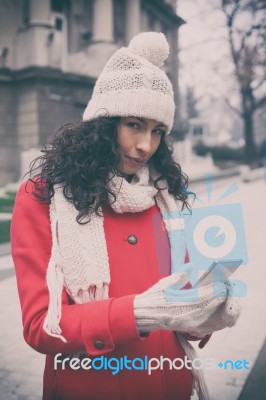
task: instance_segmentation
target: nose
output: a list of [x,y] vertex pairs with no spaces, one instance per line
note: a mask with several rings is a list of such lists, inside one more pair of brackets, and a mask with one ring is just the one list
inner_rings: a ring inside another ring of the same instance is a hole
[[150,152],[152,148],[152,135],[150,131],[148,131],[140,137],[139,137],[136,145],[136,149],[141,152],[146,154]]

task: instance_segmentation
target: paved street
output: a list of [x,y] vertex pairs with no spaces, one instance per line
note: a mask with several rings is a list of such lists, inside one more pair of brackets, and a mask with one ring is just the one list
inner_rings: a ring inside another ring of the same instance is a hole
[[[21,313],[14,274],[5,278],[0,281],[0,302],[1,306],[0,321],[0,351],[1,355],[0,364],[0,400],[40,400],[42,392],[42,371],[44,363],[44,356],[31,349],[24,341],[22,334]],[[2,275],[10,273],[10,267],[12,267],[12,260],[10,254],[0,258],[1,272]]]
[[[266,196],[266,184],[262,179],[247,183],[240,183],[238,191],[217,204],[234,203],[240,202],[243,208],[246,236],[248,244],[249,263],[238,270],[234,276],[248,285],[248,295],[243,301],[243,311],[238,323],[235,327],[214,334],[207,346],[202,350],[198,350],[198,358],[211,358],[223,362],[229,359],[234,360],[246,360],[252,369],[263,345],[266,337],[265,274],[265,239],[266,209],[264,205]],[[0,315],[0,350],[1,354],[0,363],[0,400],[41,400],[42,380],[42,371],[45,357],[30,348],[24,343],[22,336],[20,308],[16,288],[16,281],[13,273],[11,255],[0,256],[0,303],[2,307]],[[216,369],[206,370],[205,373],[211,394],[211,400],[237,400],[247,380],[250,370],[242,369]],[[233,177],[216,185],[211,196],[214,202],[237,178]],[[261,398],[253,396],[254,386],[249,388],[249,396],[242,396],[241,400],[252,400]],[[206,200],[204,184],[200,183],[194,188],[201,193],[201,199]],[[265,361],[265,350],[260,355],[260,360]]]

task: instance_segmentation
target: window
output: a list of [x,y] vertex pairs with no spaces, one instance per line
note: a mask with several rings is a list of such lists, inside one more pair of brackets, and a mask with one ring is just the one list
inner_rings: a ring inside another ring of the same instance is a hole
[[62,0],[51,0],[51,10],[54,12],[63,13],[64,7],[64,1]]
[[196,125],[193,129],[193,135],[196,136],[201,136],[203,133],[203,127],[199,125],[197,127]]
[[62,18],[58,17],[56,17],[55,20],[55,29],[58,31],[62,31],[63,29],[63,22]]

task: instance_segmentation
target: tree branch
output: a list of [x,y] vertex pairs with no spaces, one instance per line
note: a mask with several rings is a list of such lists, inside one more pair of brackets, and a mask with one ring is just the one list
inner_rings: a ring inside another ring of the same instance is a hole
[[243,113],[237,108],[230,103],[228,99],[225,98],[224,100],[226,105],[239,116],[242,118],[243,118]]
[[264,85],[266,76],[262,76],[264,77],[257,83],[258,84],[253,87],[253,91],[255,91],[259,89],[262,85],[263,83]]

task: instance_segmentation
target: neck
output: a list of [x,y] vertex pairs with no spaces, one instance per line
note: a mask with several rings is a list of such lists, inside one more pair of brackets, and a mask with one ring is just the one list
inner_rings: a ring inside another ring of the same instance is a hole
[[125,174],[124,177],[127,181],[127,182],[131,182],[132,178],[133,180],[134,174]]

